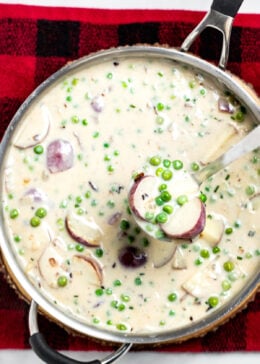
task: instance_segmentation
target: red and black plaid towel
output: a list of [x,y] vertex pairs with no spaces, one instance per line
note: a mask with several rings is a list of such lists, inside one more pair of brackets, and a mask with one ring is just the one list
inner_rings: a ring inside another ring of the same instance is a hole
[[[0,4],[0,139],[16,110],[37,85],[68,61],[101,49],[122,45],[140,43],[160,43],[178,47],[187,35],[201,19],[204,14],[199,12],[166,10],[113,10],[54,8],[31,6],[7,5]],[[156,350],[173,351],[190,351],[194,352],[207,351],[260,351],[260,295],[258,294],[254,302],[250,303],[247,308],[215,332],[209,333],[203,338],[194,339],[178,345],[168,345]],[[230,54],[228,68],[247,82],[252,84],[260,94],[260,15],[250,15],[240,14],[236,18],[232,34]],[[28,339],[29,335],[27,321],[28,307],[6,283],[2,274],[0,274],[0,348],[29,348]],[[73,337],[56,325],[41,317],[40,326],[48,341],[55,349],[86,350],[104,350],[109,348],[101,346],[91,339]],[[221,35],[212,29],[208,29],[195,44],[192,50],[204,58],[217,63],[219,57],[221,44]]]

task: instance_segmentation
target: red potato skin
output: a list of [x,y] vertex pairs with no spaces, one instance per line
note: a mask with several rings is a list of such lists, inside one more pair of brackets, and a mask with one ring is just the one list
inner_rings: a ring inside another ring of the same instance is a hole
[[139,185],[145,178],[150,177],[154,177],[150,175],[144,175],[144,173],[141,173],[137,175],[137,176],[134,180],[134,182],[131,188],[130,189],[128,197],[129,205],[130,208],[134,215],[140,219],[144,221],[146,221],[144,217],[140,214],[138,210],[135,206],[134,200],[134,196]]
[[96,272],[97,276],[100,286],[104,285],[103,284],[103,272],[102,268],[98,262],[96,260],[89,256],[83,255],[75,255],[76,258],[84,260],[86,263],[91,265],[95,272]]
[[15,147],[22,150],[28,149],[33,147],[43,142],[49,133],[50,127],[50,123],[49,123],[45,133],[43,134],[41,138],[39,138],[39,135],[34,135],[33,139],[35,140],[35,141],[25,146],[17,144],[14,144]]
[[[171,261],[174,255],[175,252],[175,248],[170,255],[169,253],[169,256],[162,260],[160,263],[154,264],[154,268],[159,269],[157,268],[161,268],[167,264]],[[167,242],[166,243],[167,245]]]
[[162,230],[163,230],[167,237],[173,239],[179,239],[190,240],[190,241],[200,234],[203,230],[205,226],[206,220],[206,210],[205,206],[201,201],[201,213],[197,221],[191,229],[181,234],[170,234],[164,230],[163,224],[160,225]]
[[65,221],[65,226],[69,235],[70,235],[72,239],[83,245],[87,247],[98,247],[101,245],[98,243],[94,244],[89,242],[83,238],[79,236],[75,233],[74,232],[71,228],[69,223],[69,219],[68,216],[66,216]]

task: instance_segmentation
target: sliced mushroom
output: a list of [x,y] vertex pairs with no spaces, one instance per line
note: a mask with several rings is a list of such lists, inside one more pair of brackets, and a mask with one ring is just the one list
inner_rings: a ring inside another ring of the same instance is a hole
[[66,228],[71,238],[79,243],[89,247],[98,247],[101,243],[102,231],[93,219],[88,219],[84,217],[73,214],[75,213],[71,213],[66,216],[65,223]]
[[46,137],[48,135],[51,122],[51,117],[50,112],[48,108],[45,104],[40,105],[41,113],[38,117],[37,122],[34,122],[33,118],[29,116],[27,122],[23,122],[23,128],[21,128],[19,133],[14,141],[14,146],[20,149],[24,149],[32,147],[42,142]]
[[168,263],[170,262],[174,255],[176,249],[176,245],[174,241],[169,242],[152,239],[151,243],[150,244],[150,248],[149,255],[155,269],[156,268],[160,268],[164,266]]
[[59,276],[68,275],[68,271],[66,270],[66,266],[63,264],[66,257],[65,251],[64,251],[58,246],[50,243],[43,252],[40,257],[38,261],[38,266],[39,272],[41,276],[47,284],[52,288],[58,288],[57,280]]
[[[73,284],[73,280],[77,277],[81,277],[82,279],[82,283],[87,285],[102,286],[103,282],[103,270],[100,264],[93,257],[85,255],[81,254],[83,255],[77,254],[79,255],[74,255],[72,258],[72,282]],[[84,289],[84,287],[81,288]]]

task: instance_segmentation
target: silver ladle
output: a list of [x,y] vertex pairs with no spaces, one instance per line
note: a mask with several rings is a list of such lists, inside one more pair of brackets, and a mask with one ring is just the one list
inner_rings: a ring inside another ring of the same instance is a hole
[[[207,179],[239,158],[248,153],[256,149],[260,146],[260,125],[258,125],[241,140],[230,148],[227,151],[214,161],[210,162],[204,167],[198,171],[190,175],[198,185],[198,187]],[[143,230],[152,237],[162,240],[168,240],[173,238],[188,239],[193,238],[192,233],[194,233],[196,237],[197,233],[194,228],[191,233],[189,229],[188,234],[178,235],[174,235],[166,231],[165,228],[166,224],[161,225],[161,221],[155,224],[145,219],[140,215],[140,211],[132,201],[131,205],[131,198],[133,202],[136,195],[136,201],[141,201],[141,207],[146,199],[150,194],[151,190],[147,190],[147,194],[140,186],[140,183],[147,183],[147,178],[141,174],[141,179],[136,179],[129,192],[129,204],[136,222],[140,227]],[[206,216],[205,210],[205,206],[200,206],[203,211],[203,219],[198,219],[199,226],[196,224],[196,231],[202,232]],[[156,237],[156,229],[147,229],[147,223],[151,223],[153,227],[159,224],[163,230],[164,234],[160,237]],[[190,210],[185,211],[183,217],[181,214],[181,219],[188,219]],[[151,182],[153,183],[144,185],[148,188],[154,189],[154,181]],[[175,220],[174,227],[176,224],[177,220]]]
[[193,174],[194,179],[196,180],[199,185],[208,178],[215,174],[219,171],[227,166],[237,159],[250,152],[256,149],[260,146],[260,125],[255,128],[236,144],[234,145],[218,158],[208,164],[197,172]]

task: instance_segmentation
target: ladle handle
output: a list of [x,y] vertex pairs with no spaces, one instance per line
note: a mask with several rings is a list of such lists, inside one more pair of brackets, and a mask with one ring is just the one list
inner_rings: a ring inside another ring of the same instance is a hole
[[203,168],[199,171],[194,174],[194,177],[199,184],[200,184],[208,178],[234,161],[240,157],[252,151],[260,146],[260,125],[253,129],[250,133],[239,142],[232,147],[226,152],[214,161],[209,163],[206,167]]
[[37,315],[37,305],[35,301],[32,301],[30,307],[29,316],[30,344],[35,354],[47,364],[109,364],[114,362],[128,352],[132,345],[131,343],[127,343],[120,346],[118,350],[109,355],[102,360],[80,361],[70,358],[56,351],[49,346],[44,337],[38,330]]
[[198,36],[206,27],[210,27],[214,28],[218,30],[222,33],[223,37],[222,48],[219,62],[219,66],[221,69],[225,69],[228,61],[230,40],[231,32],[234,18],[238,11],[243,1],[244,0],[214,0],[209,11],[201,21],[186,38],[180,47],[181,51],[185,52],[189,50],[194,41]]
[[243,1],[244,0],[213,0],[213,2],[211,8],[212,9],[219,12],[223,14],[234,18],[238,11]]

